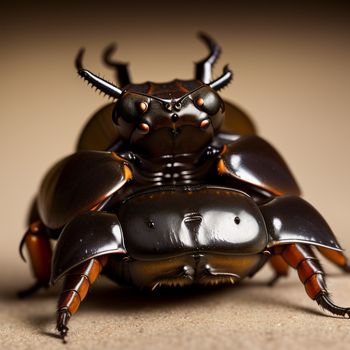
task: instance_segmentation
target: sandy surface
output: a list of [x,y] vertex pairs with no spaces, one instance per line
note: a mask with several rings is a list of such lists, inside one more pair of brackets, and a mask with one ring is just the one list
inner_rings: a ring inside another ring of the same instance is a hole
[[[317,344],[317,349],[347,349],[350,340],[349,321],[344,319],[338,319],[322,314],[319,308],[306,297],[302,286],[295,276],[281,282],[273,288],[267,287],[265,281],[269,275],[268,271],[237,287],[207,289],[186,289],[160,290],[152,293],[120,288],[111,283],[101,279],[94,287],[75,318],[71,320],[68,341],[65,347],[56,337],[54,311],[58,292],[43,292],[29,300],[19,301],[12,294],[29,279],[24,278],[8,287],[1,293],[0,336],[2,349],[24,349],[43,348],[58,349],[62,348],[73,349],[173,349],[183,348],[188,349],[278,349],[282,348],[295,349],[305,348]],[[349,276],[332,275],[330,286],[336,297],[337,302],[343,305],[349,301],[348,292],[350,285]]]
[[[146,12],[125,4],[125,9],[99,5],[72,9],[60,6],[24,7],[2,11],[0,93],[1,102],[0,127],[1,191],[0,263],[2,274],[0,285],[0,349],[64,348],[54,335],[55,307],[59,290],[41,292],[29,300],[18,301],[14,293],[32,282],[28,266],[21,262],[17,253],[17,247],[25,227],[24,220],[29,203],[45,170],[58,159],[72,151],[79,131],[91,113],[106,102],[78,79],[72,67],[73,57],[82,44],[88,48],[86,62],[91,69],[113,80],[113,74],[101,65],[99,61],[102,48],[115,39],[120,43],[118,54],[121,60],[129,61],[135,81],[153,80],[161,81],[192,76],[192,62],[203,56],[205,51],[195,37],[197,30],[205,30],[219,41],[224,51],[216,72],[228,61],[235,72],[235,82],[222,92],[223,96],[237,103],[253,117],[261,134],[276,146],[288,162],[303,190],[305,198],[315,205],[325,217],[345,248],[350,248],[349,196],[350,102],[350,70],[349,23],[344,11],[336,7],[298,9],[293,12],[273,7],[260,12],[247,7],[222,8],[219,1],[203,12],[195,6],[177,22],[169,21],[169,8],[153,13],[150,6]],[[252,279],[235,288],[162,290],[152,294],[122,289],[103,279],[98,282],[70,324],[71,330],[65,349],[262,349],[308,349],[348,349],[350,341],[350,321],[322,315],[317,305],[309,300],[295,274],[271,289],[265,285],[272,272],[267,268]],[[350,305],[350,278],[326,263],[326,270],[330,271],[329,286],[338,305]],[[212,18],[221,12],[220,22]]]

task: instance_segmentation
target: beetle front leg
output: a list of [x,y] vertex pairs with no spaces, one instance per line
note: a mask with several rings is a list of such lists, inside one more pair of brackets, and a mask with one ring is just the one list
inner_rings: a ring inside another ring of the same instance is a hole
[[287,263],[289,265],[297,270],[300,279],[303,284],[308,295],[311,299],[316,301],[321,307],[333,314],[346,317],[350,317],[350,308],[339,307],[332,302],[326,285],[325,274],[318,260],[310,247],[300,244],[289,244],[276,249],[281,249],[280,254]]
[[78,309],[81,302],[85,298],[90,287],[96,280],[107,262],[107,256],[101,256],[103,257],[94,258],[85,262],[71,270],[66,276],[62,292],[58,303],[57,312],[57,328],[63,340],[67,334],[68,330],[67,326],[70,318]]

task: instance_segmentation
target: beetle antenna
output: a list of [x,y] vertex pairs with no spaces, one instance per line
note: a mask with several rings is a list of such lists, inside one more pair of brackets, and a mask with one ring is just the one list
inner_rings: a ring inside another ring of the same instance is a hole
[[77,70],[79,75],[85,80],[97,89],[109,96],[118,99],[123,92],[120,88],[96,75],[83,67],[82,62],[83,57],[85,50],[83,47],[78,53],[75,62],[75,66]]
[[213,89],[217,91],[227,86],[231,81],[233,77],[233,72],[230,70],[228,65],[226,65],[223,70],[223,74],[220,77],[209,83],[209,86]]
[[196,63],[195,70],[195,78],[207,84],[212,80],[212,68],[215,63],[219,57],[221,53],[221,49],[215,41],[205,33],[200,32],[198,35],[199,37],[205,44],[210,51],[207,57],[200,61]]
[[113,43],[108,46],[105,49],[103,53],[103,60],[106,65],[115,69],[116,77],[116,79],[119,83],[121,87],[123,87],[131,83],[131,81],[127,63],[120,62],[112,59],[111,57],[113,54],[117,49],[117,45]]

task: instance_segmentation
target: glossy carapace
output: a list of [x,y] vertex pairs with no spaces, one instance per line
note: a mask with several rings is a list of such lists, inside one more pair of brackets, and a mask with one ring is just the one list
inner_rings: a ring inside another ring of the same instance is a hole
[[[163,286],[206,285],[222,283],[233,284],[255,273],[267,262],[271,263],[276,275],[271,284],[288,273],[288,266],[296,269],[308,295],[325,309],[336,315],[350,316],[349,309],[337,306],[331,301],[325,282],[325,274],[314,253],[316,248],[326,257],[345,271],[349,271],[349,263],[331,229],[316,209],[300,197],[300,189],[285,161],[269,143],[257,135],[252,122],[240,109],[220,97],[219,91],[230,83],[233,74],[227,65],[218,78],[212,79],[212,67],[219,57],[220,48],[211,38],[201,33],[202,39],[209,49],[209,55],[195,65],[195,78],[191,80],[175,80],[163,83],[146,82],[138,85],[131,82],[126,64],[112,60],[114,46],[108,47],[104,54],[104,61],[116,71],[118,84],[113,84],[84,68],[82,49],[75,60],[78,74],[94,87],[115,100],[95,113],[80,135],[76,152],[60,161],[49,170],[42,182],[31,213],[31,223],[21,243],[27,247],[36,281],[34,286],[21,294],[25,295],[64,278],[63,289],[58,302],[57,328],[63,339],[68,333],[68,322],[99,275],[103,274],[121,284],[153,289]],[[53,254],[51,247],[52,240],[57,240]]]

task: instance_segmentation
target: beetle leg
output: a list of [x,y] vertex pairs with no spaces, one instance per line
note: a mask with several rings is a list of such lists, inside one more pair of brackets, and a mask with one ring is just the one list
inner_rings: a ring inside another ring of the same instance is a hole
[[350,263],[348,259],[344,254],[343,252],[339,251],[337,251],[323,247],[317,247],[321,254],[325,257],[330,261],[339,267],[345,272],[350,272]]
[[52,250],[49,238],[47,237],[44,226],[40,220],[31,224],[28,229],[24,236],[23,241],[27,248],[31,264],[32,269],[36,282],[33,286],[25,290],[18,293],[19,297],[25,297],[30,295],[42,287],[48,287],[50,278],[51,270]]
[[299,278],[304,285],[306,291],[309,297],[314,300],[323,308],[333,314],[346,317],[350,317],[350,308],[340,307],[334,304],[330,299],[329,293],[327,289],[325,278],[325,274],[318,260],[309,246],[298,244],[291,244],[283,247],[281,254],[283,258],[289,265],[297,270]]
[[85,298],[90,287],[96,280],[107,262],[107,256],[101,256],[103,257],[94,258],[85,262],[71,270],[66,276],[62,292],[58,303],[57,312],[57,328],[63,340],[67,334],[68,330],[67,324],[72,315],[77,311],[81,302]]
[[289,267],[288,265],[283,258],[279,255],[272,255],[269,260],[270,263],[272,267],[275,272],[275,274],[268,283],[268,286],[274,286],[278,280],[282,277],[286,277],[288,274]]

